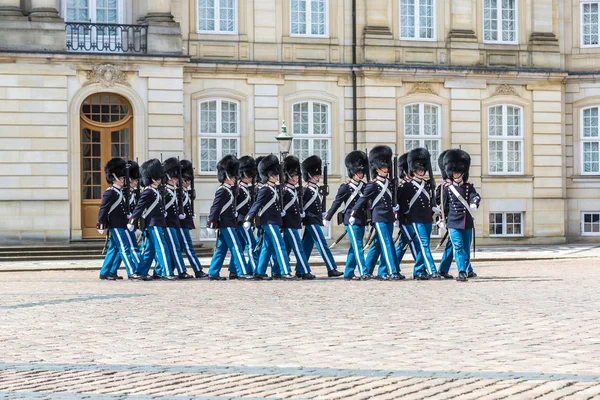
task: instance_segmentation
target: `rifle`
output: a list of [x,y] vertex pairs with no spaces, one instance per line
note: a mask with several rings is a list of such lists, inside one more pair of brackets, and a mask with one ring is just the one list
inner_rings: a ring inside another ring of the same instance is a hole
[[322,199],[322,205],[321,209],[323,213],[327,211],[327,196],[329,195],[328,174],[328,163],[325,163],[323,170],[323,184],[320,188],[321,195],[323,196]]
[[[176,190],[176,194],[178,199],[178,205],[179,211],[178,213],[180,217],[185,215],[185,212],[183,204],[183,185],[182,170],[181,163],[179,163],[178,174],[178,185]],[[179,158],[178,156],[178,161],[180,161]]]
[[131,208],[130,201],[131,195],[130,190],[130,170],[131,164],[129,160],[127,158],[126,165],[125,186],[124,190],[125,198],[127,206],[127,212],[128,218],[132,211]]
[[284,165],[283,160],[281,160],[279,168],[279,192],[281,211],[285,210],[284,209],[284,188],[285,180]]
[[298,199],[299,203],[300,211],[302,214],[304,212],[303,205],[304,205],[303,196],[303,181],[302,172],[301,170],[298,176],[298,190],[297,188],[298,195]]
[[[368,235],[367,240],[362,250],[369,248],[376,236],[375,228],[372,222],[372,211],[370,206],[370,202],[367,202],[365,211],[366,221],[368,225],[371,225]],[[371,180],[371,172],[370,165],[368,165],[365,173],[367,182],[368,184]],[[368,148],[365,150],[368,155]]]
[[195,188],[195,175],[193,159],[191,159],[192,171],[192,176],[191,180],[190,185],[191,190],[189,194],[190,196],[190,206],[193,218],[195,218],[194,203],[196,197]]
[[398,188],[399,184],[398,171],[398,156],[396,153],[393,159],[392,181],[392,202],[394,208],[398,205]]

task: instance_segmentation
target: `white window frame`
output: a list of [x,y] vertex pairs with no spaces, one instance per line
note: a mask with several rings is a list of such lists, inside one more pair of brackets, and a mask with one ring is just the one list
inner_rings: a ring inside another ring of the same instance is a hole
[[497,44],[518,44],[519,40],[519,0],[515,0],[515,39],[512,41],[506,41],[502,40],[502,35],[503,31],[502,26],[502,0],[497,0],[497,4],[496,9],[498,17],[497,20],[497,27],[496,31],[498,39],[496,40],[489,40],[485,39],[485,31],[486,33],[485,25],[486,21],[485,14],[485,0],[482,0],[482,19],[483,41],[484,43]]
[[[294,102],[291,106],[292,135],[294,139],[307,139],[309,142],[308,156],[315,154],[313,150],[314,146],[314,139],[328,139],[329,146],[328,147],[328,159],[321,161],[328,163],[328,175],[332,175],[332,153],[333,145],[332,141],[333,139],[331,129],[332,125],[331,120],[331,103],[325,101],[315,100],[305,100]],[[327,129],[328,135],[322,135],[314,134],[313,108],[313,104],[319,104],[327,106]],[[295,130],[294,115],[294,105],[308,103],[308,134],[296,134]],[[293,153],[294,146],[292,142],[291,152]]]
[[[61,0],[62,14],[63,19],[67,22],[92,23],[104,23],[102,22],[97,22],[97,5],[96,7],[97,0],[87,0],[88,4],[88,13],[89,21],[67,21],[67,15],[68,17],[67,8],[68,0]],[[125,18],[124,20],[125,11],[124,7],[123,0],[117,0],[118,14],[118,20],[115,24],[124,24]]]
[[[415,103],[404,104],[403,114],[404,112],[404,135],[403,146],[404,152],[407,152],[406,143],[407,140],[419,140],[419,147],[426,148],[425,144],[425,140],[434,140],[438,141],[438,151],[437,156],[432,155],[431,164],[432,162],[432,168],[434,173],[440,173],[438,165],[437,158],[442,151],[442,106],[438,104],[427,102],[415,102]],[[408,107],[411,107],[418,104],[419,108],[419,135],[407,135],[406,123],[407,119],[406,116]],[[437,135],[425,135],[425,105],[435,107],[437,111]]]
[[306,33],[302,34],[297,33],[293,33],[292,28],[293,24],[292,17],[293,8],[292,7],[292,0],[289,0],[289,21],[290,37],[301,37],[324,38],[328,38],[330,26],[329,21],[329,15],[330,0],[325,0],[325,34],[314,34],[310,33],[312,30],[312,2],[309,0],[303,0],[306,1]]
[[[524,139],[525,135],[524,130],[524,107],[514,104],[495,104],[487,107],[487,153],[488,159],[487,166],[489,175],[524,175],[524,171],[525,143]],[[490,145],[488,144],[492,141],[498,141],[503,143],[503,171],[491,171],[490,164]],[[508,141],[520,142],[521,144],[520,171],[508,172]],[[507,108],[511,107],[519,109],[520,113],[520,124],[519,128],[521,135],[519,136],[508,136],[507,132],[508,126],[507,121],[508,117]],[[502,108],[502,136],[490,136],[490,109],[495,108],[501,106]]]
[[[585,48],[593,48],[600,47],[600,1],[596,0],[581,0],[580,3],[580,47]],[[597,4],[599,12],[598,27],[598,31],[597,44],[585,44],[584,33],[584,4]]]
[[[585,172],[585,164],[584,149],[585,143],[597,143],[600,151],[600,105],[593,105],[595,106],[586,107],[581,109],[580,114],[580,153],[581,162],[580,165],[581,171],[581,175],[591,176],[595,176],[600,175],[600,166],[598,172]],[[598,108],[598,118],[599,122],[598,131],[598,136],[592,137],[585,137],[584,134],[585,125],[584,122],[584,112],[587,110],[593,109]]]
[[581,226],[581,236],[600,236],[600,232],[585,232],[585,216],[588,215],[600,215],[600,211],[582,211],[580,220]]
[[[197,101],[197,133],[198,175],[213,176],[217,174],[217,171],[201,171],[201,148],[200,143],[201,139],[217,139],[217,163],[222,157],[222,140],[218,139],[237,139],[236,153],[239,157],[240,153],[240,148],[241,134],[240,130],[241,124],[241,105],[239,101],[227,98],[206,98]],[[216,111],[217,115],[216,123],[217,131],[215,134],[201,134],[201,105],[212,101],[217,101],[217,107]],[[237,134],[235,135],[222,133],[222,102],[228,102],[236,104],[237,108],[236,128]]]
[[437,41],[437,28],[436,30],[437,22],[437,0],[432,0],[433,15],[432,30],[432,38],[423,38],[419,37],[420,31],[420,8],[418,4],[420,0],[407,0],[413,2],[415,10],[415,27],[414,25],[415,33],[415,37],[402,36],[402,15],[401,11],[402,7],[402,0],[398,0],[399,2],[399,34],[400,40],[427,41]]
[[[523,237],[525,228],[525,212],[510,212],[490,211],[489,214],[502,214],[502,234],[490,234],[490,237]],[[521,218],[520,227],[521,225],[521,234],[507,234],[507,214],[520,214]],[[488,219],[488,233],[489,231],[489,225],[491,225],[491,221]]]
[[215,0],[215,16],[214,21],[215,30],[200,30],[200,23],[199,0],[195,0],[196,8],[196,33],[203,34],[235,35],[239,34],[238,33],[239,19],[239,0],[234,0],[234,27],[233,31],[220,31],[220,15],[221,9],[219,5],[219,0]]

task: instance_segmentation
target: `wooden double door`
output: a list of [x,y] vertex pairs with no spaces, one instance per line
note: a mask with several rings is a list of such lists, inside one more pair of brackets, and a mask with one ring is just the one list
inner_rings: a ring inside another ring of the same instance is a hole
[[104,166],[111,158],[118,157],[126,159],[133,159],[133,118],[130,105],[125,99],[120,96],[112,94],[97,94],[91,96],[83,103],[81,111],[81,149],[82,235],[84,239],[99,238],[103,236],[98,233],[96,229],[98,214],[103,194],[109,185],[105,179]]

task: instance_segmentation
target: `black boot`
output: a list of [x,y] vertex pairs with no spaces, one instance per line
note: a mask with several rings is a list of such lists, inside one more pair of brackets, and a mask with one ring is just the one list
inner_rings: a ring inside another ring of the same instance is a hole
[[132,280],[145,280],[143,279],[144,277],[142,276],[137,274],[133,274],[127,277],[129,278],[127,279]]
[[236,278],[239,280],[254,280],[254,275],[248,274],[242,274],[244,275],[240,275]]
[[403,274],[399,273],[395,274],[394,273],[395,280],[405,280],[406,278]]
[[178,279],[194,279],[194,277],[190,275],[186,272],[182,273],[178,275]]
[[106,280],[115,281],[116,279],[116,278],[110,275],[101,275],[99,276],[101,280]]
[[462,271],[463,272],[459,272],[458,277],[456,279],[457,281],[464,282],[468,281],[467,274],[466,272]]
[[211,281],[223,281],[227,280],[227,278],[218,276],[210,276],[209,274],[208,279]]
[[208,274],[203,271],[197,271],[199,272],[195,272],[195,277],[196,279],[200,279],[207,278],[208,276]]
[[370,280],[374,279],[374,276],[371,274],[366,274],[361,277],[362,280]]
[[360,281],[361,279],[360,277],[356,276],[350,276],[342,278],[346,281]]
[[417,275],[413,276],[413,279],[420,280],[429,280],[430,278],[431,277],[427,274],[423,274],[421,275]]
[[116,274],[109,274],[110,277],[113,277],[117,280],[122,280],[123,278],[123,277]]
[[469,277],[467,278],[477,278],[478,275],[473,271],[469,271],[467,276]]
[[170,276],[161,276],[160,280],[166,280],[171,281],[178,280],[178,277],[173,275],[168,275]]
[[299,279],[294,275],[290,274],[284,274],[282,275],[281,276],[281,280],[291,281]]
[[433,280],[441,280],[441,276],[439,274],[435,273],[431,275],[430,274],[430,279]]
[[328,277],[336,277],[343,276],[343,272],[341,272],[336,269],[329,271],[328,272]]
[[238,279],[238,277],[237,273],[233,272],[230,272],[229,275],[229,280],[234,280]]
[[255,281],[256,280],[270,281],[274,279],[273,278],[265,274],[266,275],[262,275],[256,274],[254,276]]
[[316,276],[309,272],[310,273],[308,273],[301,275],[301,279],[304,280],[312,280],[316,279]]
[[454,277],[448,273],[442,273],[438,274],[443,278],[446,279],[454,279]]

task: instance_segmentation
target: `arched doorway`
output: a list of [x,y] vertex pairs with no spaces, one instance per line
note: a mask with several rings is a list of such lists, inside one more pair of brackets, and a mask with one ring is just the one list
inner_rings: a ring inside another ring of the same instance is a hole
[[103,193],[107,186],[103,169],[105,165],[112,157],[133,158],[133,118],[132,107],[126,99],[116,94],[100,93],[89,96],[82,104],[80,112],[81,148],[81,183],[82,237],[85,239],[101,237],[96,230],[97,217]]

